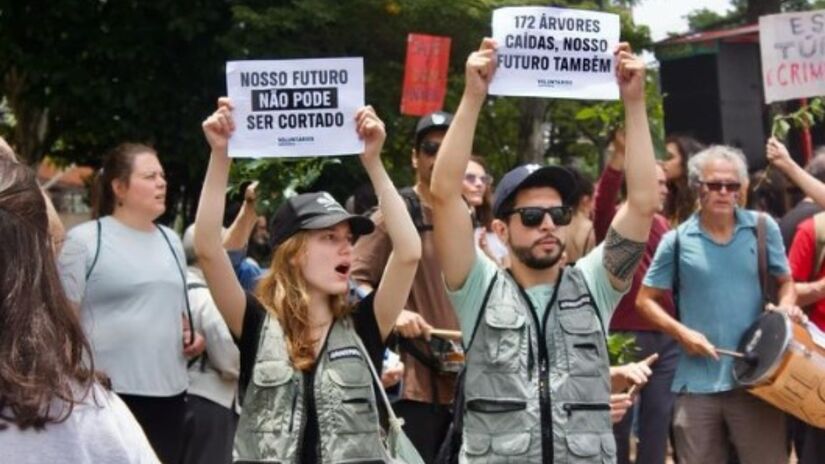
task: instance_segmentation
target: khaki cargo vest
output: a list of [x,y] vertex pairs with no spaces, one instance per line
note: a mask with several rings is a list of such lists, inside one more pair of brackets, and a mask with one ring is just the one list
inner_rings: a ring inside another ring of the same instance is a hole
[[499,271],[488,289],[475,331],[467,352],[463,440],[460,461],[467,463],[523,462],[528,463],[614,463],[616,451],[609,411],[610,378],[605,334],[592,297],[579,270],[570,266],[562,270],[543,321],[538,321],[536,312],[520,287],[507,272]]
[[[382,442],[372,376],[366,363],[368,354],[360,350],[356,339],[357,335],[349,318],[343,318],[334,322],[317,362],[313,389],[319,430],[318,461],[325,463],[358,461],[385,462],[389,460]],[[234,444],[234,462],[299,464],[302,443],[306,421],[304,376],[290,361],[283,331],[276,318],[267,316],[263,325],[256,359],[251,380],[247,388]]]

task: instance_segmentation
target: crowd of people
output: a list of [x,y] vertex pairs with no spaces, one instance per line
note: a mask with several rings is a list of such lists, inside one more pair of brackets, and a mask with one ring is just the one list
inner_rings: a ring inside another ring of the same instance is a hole
[[[734,146],[705,146],[684,134],[667,137],[667,160],[656,162],[645,108],[643,63],[623,43],[615,50],[616,78],[625,110],[624,127],[614,133],[604,169],[595,183],[575,167],[519,165],[494,182],[483,156],[472,152],[476,126],[496,66],[495,43],[487,38],[466,60],[464,93],[454,114],[438,111],[419,119],[412,142],[413,185],[396,189],[380,158],[387,131],[377,113],[367,105],[353,116],[365,149],[359,157],[371,185],[356,192],[345,208],[325,191],[289,196],[268,222],[256,212],[256,183],[246,185],[239,206],[227,205],[228,143],[235,128],[232,102],[224,96],[201,126],[211,152],[195,221],[182,235],[156,222],[166,209],[166,183],[161,154],[144,144],[124,143],[107,152],[93,184],[93,219],[66,231],[32,171],[16,161],[13,149],[0,139],[0,450],[4,462],[142,463],[535,462],[664,463],[670,454],[679,463],[787,463],[792,451],[806,464],[825,461],[825,432],[796,419],[747,392],[733,378],[733,358],[726,355],[764,311],[778,311],[797,322],[825,328],[825,152],[801,169],[778,139],[766,141],[766,158],[806,196],[792,209],[780,212],[760,189],[764,182],[749,182],[747,159]],[[636,362],[610,366],[607,341],[609,333],[633,337]]]

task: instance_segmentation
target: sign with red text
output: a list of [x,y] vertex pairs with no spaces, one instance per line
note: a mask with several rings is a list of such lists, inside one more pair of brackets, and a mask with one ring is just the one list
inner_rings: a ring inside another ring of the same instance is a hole
[[546,97],[554,98],[615,100],[619,98],[619,90],[614,73],[613,52],[619,41],[620,23],[618,15],[598,12],[548,7],[509,7],[497,9],[493,12],[492,26],[493,36],[497,43],[497,68],[488,92],[494,95]]
[[355,154],[363,152],[364,146],[356,131],[355,114],[364,104],[363,58],[333,58],[325,59],[276,60],[270,61],[227,61],[226,74],[228,95],[234,107],[233,114],[236,129],[229,141],[229,156],[234,157],[295,157]]
[[422,116],[442,109],[446,90],[451,39],[446,37],[417,34],[409,34],[407,40],[407,51],[400,113],[408,115]]
[[766,103],[778,101],[825,95],[825,10],[811,11],[763,16],[759,18],[759,29],[763,79]]

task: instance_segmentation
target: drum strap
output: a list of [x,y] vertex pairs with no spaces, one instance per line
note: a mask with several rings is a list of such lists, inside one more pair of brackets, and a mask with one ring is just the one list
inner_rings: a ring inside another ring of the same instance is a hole
[[762,295],[763,306],[769,302],[776,302],[777,289],[774,281],[770,277],[768,270],[766,235],[766,221],[764,213],[757,213],[758,216],[756,230],[758,260],[759,278]]
[[679,273],[680,265],[679,266],[680,258],[680,250],[679,229],[675,228],[674,253],[674,267],[672,291],[672,299],[674,307],[676,321],[680,320],[679,298],[680,288],[680,271]]

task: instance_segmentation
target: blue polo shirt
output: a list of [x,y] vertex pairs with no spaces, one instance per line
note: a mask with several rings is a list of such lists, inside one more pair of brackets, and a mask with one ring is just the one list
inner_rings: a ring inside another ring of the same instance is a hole
[[[736,226],[731,239],[727,243],[717,244],[701,227],[698,214],[694,214],[677,229],[664,235],[643,281],[644,285],[659,289],[671,289],[673,282],[675,233],[679,234],[679,270],[681,282],[679,296],[680,321],[686,326],[703,334],[718,348],[736,349],[742,334],[762,312],[761,293],[759,279],[756,231],[757,212],[736,208],[735,213]],[[682,352],[672,386],[673,392],[708,393],[727,391],[737,387],[732,375],[733,358],[722,355],[719,362],[709,357],[690,356]],[[779,228],[775,220],[766,215],[766,236],[769,273],[775,276],[789,276],[789,268]]]

